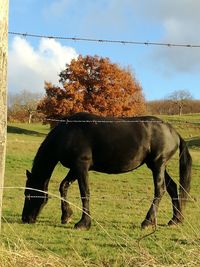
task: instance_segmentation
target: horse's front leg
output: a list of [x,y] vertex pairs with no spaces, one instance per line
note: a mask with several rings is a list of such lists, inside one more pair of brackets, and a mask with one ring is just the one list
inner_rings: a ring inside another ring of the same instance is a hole
[[163,195],[165,191],[165,183],[164,176],[165,168],[164,164],[162,165],[157,167],[157,166],[152,169],[154,182],[154,198],[150,208],[147,214],[145,219],[142,223],[141,226],[143,229],[151,225],[156,225],[156,221],[158,208],[160,202]]
[[63,180],[60,185],[59,192],[60,190],[61,200],[61,209],[62,213],[61,218],[61,223],[63,224],[68,223],[73,213],[72,209],[71,209],[69,204],[67,200],[67,193],[70,186],[76,179],[76,177],[75,179],[71,170],[70,170],[67,175]]
[[81,166],[79,167],[77,179],[78,179],[79,188],[82,202],[82,207],[83,209],[82,216],[79,222],[75,224],[75,228],[78,229],[84,229],[88,230],[90,228],[91,224],[91,220],[89,206],[89,202],[90,194],[89,190],[88,173],[88,169],[87,164],[81,164]]

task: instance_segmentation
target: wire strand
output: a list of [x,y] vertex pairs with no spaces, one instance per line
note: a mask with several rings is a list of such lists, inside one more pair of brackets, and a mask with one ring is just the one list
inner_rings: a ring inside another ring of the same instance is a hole
[[200,121],[175,121],[175,122],[159,120],[146,120],[138,119],[141,117],[137,116],[132,118],[139,118],[137,119],[130,119],[126,119],[129,117],[119,118],[116,117],[116,120],[104,119],[103,118],[99,120],[77,120],[61,119],[45,118],[41,121],[46,122],[44,121],[50,122],[48,121],[57,122],[74,123],[112,123],[159,123],[157,124],[168,123],[185,124],[193,124],[200,125]]
[[172,43],[157,42],[153,42],[145,41],[147,42],[137,41],[115,40],[107,39],[84,38],[76,37],[68,37],[64,36],[48,35],[40,34],[26,33],[11,31],[7,32],[11,35],[16,35],[25,37],[40,38],[55,39],[59,40],[78,41],[89,42],[104,43],[121,44],[125,45],[126,44],[130,45],[145,46],[163,46],[171,48],[169,47],[196,48],[200,48],[200,44]]

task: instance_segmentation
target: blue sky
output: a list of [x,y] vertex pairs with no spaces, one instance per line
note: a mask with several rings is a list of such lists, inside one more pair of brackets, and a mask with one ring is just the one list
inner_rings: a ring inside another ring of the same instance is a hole
[[[44,35],[117,40],[149,42],[183,43],[200,45],[200,18],[199,14],[200,6],[200,0],[151,0],[147,1],[142,0],[43,0],[10,0],[9,21],[9,31],[38,34]],[[58,74],[71,59],[76,57],[80,54],[85,55],[96,55],[109,57],[111,61],[122,66],[130,66],[142,87],[146,100],[163,99],[176,90],[188,90],[194,98],[200,99],[200,48],[179,48],[151,46],[140,46],[116,44],[66,41],[47,39],[39,39],[9,35],[9,92],[15,92],[25,90],[44,93],[44,80],[58,84]]]

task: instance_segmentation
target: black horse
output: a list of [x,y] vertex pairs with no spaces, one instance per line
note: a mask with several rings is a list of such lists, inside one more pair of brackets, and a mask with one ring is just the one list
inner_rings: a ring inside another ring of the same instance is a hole
[[[89,206],[89,197],[88,170],[94,170],[100,172],[111,174],[125,173],[134,170],[145,163],[152,171],[154,184],[154,197],[150,208],[145,219],[142,223],[142,228],[155,224],[157,211],[160,201],[166,189],[172,199],[173,216],[168,224],[171,225],[183,222],[182,209],[190,189],[192,160],[185,142],[172,126],[155,117],[149,116],[125,118],[106,118],[86,113],[78,113],[71,116],[67,117],[65,122],[59,123],[47,136],[39,148],[34,160],[31,172],[27,171],[27,178],[25,194],[25,201],[22,216],[23,223],[34,223],[41,209],[48,200],[48,185],[52,172],[59,161],[64,167],[69,168],[69,172],[60,185],[60,193],[63,200],[61,202],[62,214],[61,219],[62,223],[67,223],[72,213],[72,211],[67,200],[67,192],[70,185],[77,179],[79,186],[83,209],[82,216],[79,222],[75,224],[75,228],[82,228],[89,229],[91,225],[91,220]],[[179,147],[179,160],[180,172],[180,195],[178,196],[177,186],[166,170],[166,165]]]

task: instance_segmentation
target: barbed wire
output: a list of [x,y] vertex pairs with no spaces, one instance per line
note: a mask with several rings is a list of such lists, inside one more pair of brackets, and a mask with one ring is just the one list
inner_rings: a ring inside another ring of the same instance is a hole
[[[190,124],[195,124],[200,125],[200,121],[165,121],[161,119],[162,120],[139,120],[140,116],[139,117],[138,115],[138,120],[134,119],[132,120],[127,117],[122,118],[118,118],[116,117],[117,120],[111,119],[105,120],[107,119],[95,120],[78,120],[60,119],[46,118],[42,119],[43,122],[47,121],[48,122],[57,122],[74,123],[96,123],[94,124],[101,123],[160,123],[160,124],[164,123],[168,123],[185,124],[183,123]],[[149,116],[146,117],[151,117],[151,115]],[[137,118],[137,116],[135,117],[132,118]]]
[[128,120],[124,119],[112,120],[102,120],[104,119],[98,120],[77,120],[61,119],[45,119],[44,121],[61,122],[65,122],[66,124],[71,123],[90,123],[94,124],[103,123],[109,123],[107,124],[114,123],[133,123],[131,122],[138,123],[146,123],[144,122],[153,123],[164,123],[164,121],[153,120],[149,121],[145,120],[130,120],[132,119]]
[[[12,190],[16,189],[21,190],[25,190],[27,189],[36,193],[42,193],[45,195],[31,195],[21,196],[24,198],[29,200],[33,198],[33,199],[37,198],[42,199],[56,199],[63,200],[70,203],[69,201],[51,192],[46,191],[30,187],[22,186],[2,186],[4,187],[0,187],[0,190],[5,190],[3,189]],[[97,197],[91,193],[90,198],[94,200],[105,201],[115,200],[116,201],[122,201],[133,200],[138,202],[147,201],[152,201],[152,197],[151,195],[144,197],[139,198],[134,196],[133,194],[128,194],[131,192],[127,192],[127,193],[122,199],[121,195],[111,194],[104,195]],[[186,192],[188,196],[187,198],[183,198],[181,199],[191,203],[196,203],[200,201],[200,198],[192,196],[192,195]],[[78,195],[71,195],[71,198],[76,199],[87,199],[87,197],[82,197]],[[178,198],[173,198],[173,200],[180,200],[179,196]],[[9,197],[12,198],[16,198],[13,195]],[[141,191],[140,193],[145,193]],[[153,192],[153,188],[152,186],[152,190]],[[156,197],[153,198],[156,199]]]
[[200,44],[172,43],[159,42],[155,42],[145,41],[147,42],[141,41],[131,41],[121,40],[101,39],[90,38],[72,37],[61,36],[51,35],[37,34],[9,31],[8,34],[12,35],[16,35],[26,37],[38,38],[55,39],[59,40],[76,41],[102,43],[122,44],[124,45],[128,44],[128,45],[147,46],[160,46],[169,47],[196,48],[200,48]]
[[[137,115],[130,117],[124,117],[106,116],[102,116],[102,119],[94,120],[96,119],[90,120],[71,120],[67,119],[67,115],[66,117],[64,116],[60,118],[53,118],[43,117],[39,119],[38,117],[37,121],[40,122],[55,122],[78,123],[116,123],[114,122],[119,123],[123,122],[134,123],[132,122],[139,123],[149,122],[152,123],[168,123],[173,124],[171,123],[180,124],[195,124],[200,126],[200,121],[194,121],[182,120],[174,119],[168,120],[157,117],[157,115],[150,115],[146,114],[148,115]],[[33,113],[42,114],[44,113],[40,110],[34,109],[30,111]],[[144,117],[151,117],[156,119],[147,120],[141,119],[139,119]]]

